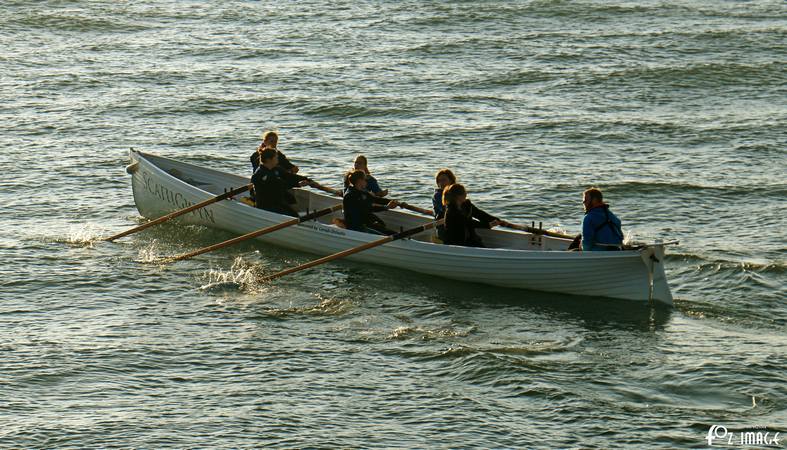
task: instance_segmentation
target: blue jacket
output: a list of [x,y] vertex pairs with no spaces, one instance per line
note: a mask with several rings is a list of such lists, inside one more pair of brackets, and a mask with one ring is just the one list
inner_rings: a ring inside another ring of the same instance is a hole
[[444,211],[444,206],[442,203],[442,196],[443,190],[439,188],[435,188],[433,199],[433,209],[435,218],[442,218]]
[[616,250],[618,248],[597,244],[622,245],[623,236],[620,219],[610,211],[608,205],[604,205],[593,208],[587,212],[583,220],[582,229],[582,251]]
[[378,182],[374,176],[369,175],[368,174],[366,178],[367,182],[367,191],[376,194],[380,193],[383,189],[380,187]]

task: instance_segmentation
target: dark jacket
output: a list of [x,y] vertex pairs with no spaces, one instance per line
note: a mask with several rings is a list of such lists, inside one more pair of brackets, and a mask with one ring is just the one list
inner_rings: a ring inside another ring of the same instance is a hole
[[450,204],[446,207],[445,214],[445,220],[444,244],[474,247],[484,247],[483,242],[476,233],[475,228],[490,228],[490,222],[497,220],[495,217],[477,208],[467,199],[460,207]]
[[345,225],[347,229],[357,231],[368,232],[367,228],[375,219],[373,212],[383,211],[387,210],[384,206],[390,201],[357,189],[353,186],[349,186],[346,190],[343,197],[343,205]]
[[[374,176],[366,174],[366,178],[367,182],[367,186],[366,191],[375,194],[382,192],[382,188],[379,185],[379,183]],[[349,174],[352,172],[347,172],[344,177],[344,187],[345,191],[350,185],[349,180]]]
[[608,205],[604,204],[591,209],[585,214],[582,227],[582,251],[619,250],[623,240],[623,236],[620,219],[611,212]]
[[256,206],[261,209],[288,215],[297,216],[297,212],[291,207],[289,199],[292,195],[288,190],[296,186],[301,181],[307,178],[287,172],[278,167],[269,169],[264,166],[258,166],[251,179],[254,186],[256,202]]
[[[282,168],[284,171],[289,172],[295,165],[289,161],[289,160],[281,151],[277,150],[278,162],[278,167]],[[256,150],[250,157],[250,161],[252,166],[253,173],[260,165],[259,158],[259,154]]]

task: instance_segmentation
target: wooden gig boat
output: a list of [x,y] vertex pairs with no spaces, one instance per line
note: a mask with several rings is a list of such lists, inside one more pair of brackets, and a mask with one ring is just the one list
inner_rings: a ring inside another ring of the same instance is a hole
[[[652,300],[661,304],[672,305],[672,297],[664,271],[665,244],[658,243],[635,250],[600,252],[566,252],[570,240],[516,231],[496,229],[478,231],[488,248],[471,248],[431,243],[434,231],[426,231],[409,239],[397,241],[351,256],[351,260],[404,269],[446,278],[497,286],[576,295],[605,297],[645,302]],[[151,219],[208,199],[229,189],[250,183],[247,178],[132,150],[130,154],[132,163],[127,170],[131,173],[134,199],[141,216]],[[380,236],[343,229],[332,223],[343,214],[339,211],[310,222],[301,223],[257,238],[266,243],[319,255],[327,255],[375,240]],[[185,223],[202,225],[242,234],[279,223],[292,218],[256,208],[236,200],[215,203],[181,217]],[[297,209],[302,213],[330,207],[340,202],[340,198],[296,188]],[[408,229],[434,220],[428,217],[395,210],[378,214],[392,230]]]

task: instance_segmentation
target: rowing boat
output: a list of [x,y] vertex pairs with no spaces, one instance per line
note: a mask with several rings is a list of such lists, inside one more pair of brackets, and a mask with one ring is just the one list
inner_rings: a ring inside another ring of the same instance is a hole
[[[672,305],[672,297],[664,269],[665,244],[659,242],[632,250],[601,252],[566,252],[571,240],[524,232],[495,229],[478,231],[488,248],[474,248],[437,244],[433,242],[433,230],[353,255],[350,260],[393,267],[451,279],[497,286],[584,296],[595,296]],[[130,154],[132,162],[128,169],[132,176],[132,188],[136,206],[142,216],[153,219],[202,201],[249,182],[249,178],[235,175],[159,156],[132,150]],[[341,211],[310,222],[306,222],[257,238],[265,243],[319,255],[327,255],[378,239],[377,235],[347,230],[335,225],[333,219],[341,217]],[[236,199],[219,202],[182,216],[182,222],[215,228],[242,235],[292,218],[256,208]],[[303,213],[334,206],[341,199],[304,189],[294,189],[298,210]],[[430,222],[433,218],[397,210],[378,213],[390,229],[408,229]]]

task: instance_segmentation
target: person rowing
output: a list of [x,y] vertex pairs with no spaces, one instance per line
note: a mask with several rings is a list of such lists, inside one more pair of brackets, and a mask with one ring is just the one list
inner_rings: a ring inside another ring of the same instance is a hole
[[[440,169],[435,176],[436,186],[432,200],[433,208],[433,214],[435,219],[440,219],[444,217],[445,212],[445,208],[443,204],[443,191],[449,186],[456,183],[457,179],[453,172],[449,169]],[[436,229],[437,236],[443,243],[445,240],[445,226],[438,226]]]
[[277,153],[279,166],[282,170],[293,174],[297,174],[299,170],[298,166],[292,163],[278,148],[278,134],[274,131],[267,131],[263,134],[263,138],[262,142],[256,151],[250,156],[250,160],[252,167],[252,172],[256,171],[260,164],[259,155],[262,150],[269,148],[274,149]]
[[251,178],[254,188],[256,200],[256,207],[265,210],[291,216],[298,217],[298,213],[292,205],[295,201],[294,197],[289,190],[295,187],[300,187],[310,184],[310,180],[305,177],[284,170],[279,166],[278,153],[274,148],[266,148],[259,152],[259,159],[261,163],[257,168]]
[[453,172],[449,169],[441,169],[435,174],[435,179],[437,186],[434,191],[434,194],[432,200],[434,216],[437,219],[442,218],[445,212],[443,202],[443,193],[446,187],[456,183],[457,179]]
[[444,189],[442,203],[445,209],[445,229],[443,242],[447,245],[454,245],[472,247],[484,247],[483,242],[476,232],[476,228],[492,228],[500,223],[499,219],[474,206],[467,197],[466,189],[460,184],[453,183]]
[[354,171],[360,170],[363,171],[366,175],[367,186],[365,190],[379,197],[386,197],[388,194],[388,190],[380,187],[376,178],[372,176],[368,168],[368,159],[363,155],[359,155],[355,158],[353,169],[345,174],[344,187],[346,189],[350,186],[349,177]]
[[350,174],[348,178],[349,184],[343,196],[344,224],[347,229],[369,233],[374,232],[387,235],[395,234],[395,232],[386,228],[385,223],[373,213],[396,208],[400,204],[394,200],[390,201],[367,192],[367,180],[366,173],[362,170],[356,170]]
[[581,245],[582,251],[597,251],[618,250],[622,249],[623,236],[620,219],[609,210],[609,205],[603,202],[603,195],[600,189],[596,188],[591,188],[583,191],[583,204],[585,212],[582,225]]

